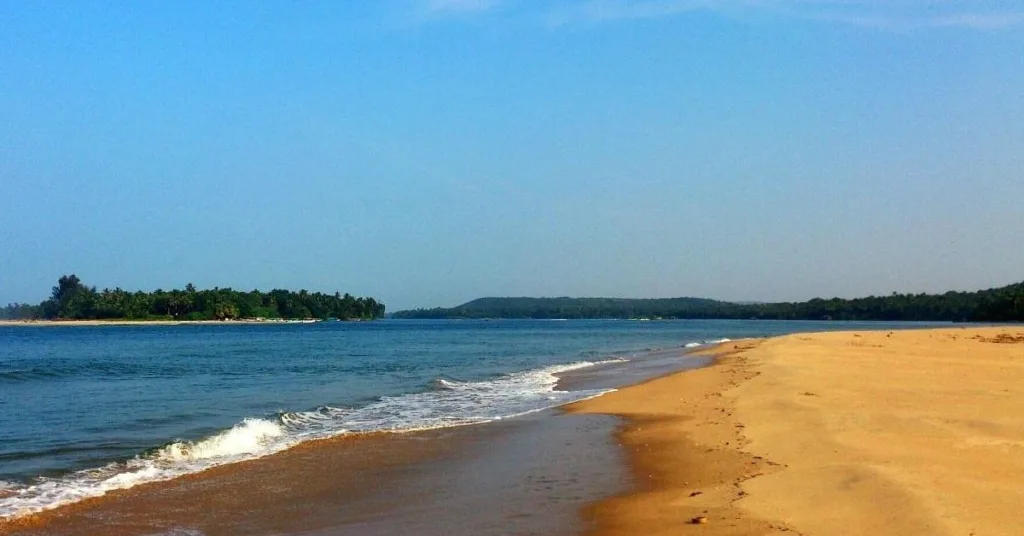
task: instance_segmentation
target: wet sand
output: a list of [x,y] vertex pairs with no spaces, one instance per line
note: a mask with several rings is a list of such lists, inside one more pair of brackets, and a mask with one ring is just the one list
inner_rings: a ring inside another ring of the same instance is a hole
[[1024,382],[1024,327],[1012,327],[803,334],[723,345],[715,366],[658,379],[569,407],[575,413],[620,415],[628,423],[617,432],[636,480],[634,490],[593,504],[585,510],[596,534],[670,534],[941,535],[1019,535],[1024,522]]
[[[349,515],[356,520],[387,506],[367,499],[399,477],[407,467],[419,461],[450,456],[459,444],[458,430],[419,434],[355,436],[299,446],[279,454],[255,460],[214,468],[204,472],[168,481],[142,485],[14,521],[6,528],[16,534],[53,534],[82,535],[102,533],[111,535],[148,534],[239,534],[261,530],[265,532],[298,532],[312,529],[331,523],[335,515]],[[339,505],[339,511],[331,512],[320,507],[324,501]]]
[[1,525],[0,533],[27,535],[127,535],[150,534],[200,535],[269,534],[363,535],[390,534],[570,534],[584,530],[578,512],[582,505],[625,488],[623,467],[610,434],[618,420],[607,416],[561,416],[540,414],[502,423],[399,434],[381,433],[308,443],[266,458],[224,466],[170,481],[143,485]]
[[463,448],[458,456],[420,466],[421,477],[400,482],[390,493],[401,496],[417,496],[419,500],[404,503],[359,522],[332,527],[312,533],[317,535],[387,536],[401,534],[432,536],[459,535],[535,535],[580,534],[589,527],[579,513],[582,506],[611,494],[625,492],[628,481],[620,451],[612,440],[611,432],[619,423],[618,419],[602,415],[584,416],[537,414],[498,425],[503,430],[492,438]]

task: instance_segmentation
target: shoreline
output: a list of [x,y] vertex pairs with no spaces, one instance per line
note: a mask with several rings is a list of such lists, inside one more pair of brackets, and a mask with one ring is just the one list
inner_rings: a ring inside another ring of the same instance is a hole
[[[299,504],[282,512],[272,512],[279,496],[288,495],[297,504],[315,495],[328,496],[339,505],[361,504],[369,493],[359,482],[370,483],[370,489],[391,482],[407,466],[450,456],[463,439],[460,430],[452,428],[397,434],[382,432],[345,435],[309,441],[270,455],[212,467],[166,480],[152,481],[8,519],[0,519],[0,534],[50,534],[87,535],[101,532],[108,534],[173,533],[192,530],[205,535],[245,532],[253,517],[270,513],[267,532],[278,532],[281,526],[294,527],[296,532],[315,530],[325,519],[302,519],[310,514]],[[213,510],[223,516],[218,526],[198,528],[194,523]],[[383,506],[363,504],[365,511],[359,512],[350,507],[348,513],[356,522],[363,515],[371,515]],[[283,472],[293,476],[288,483],[279,480]],[[94,525],[97,518],[106,520],[101,528]]]
[[[722,396],[723,392],[754,376],[742,360],[742,352],[757,347],[768,339],[748,339],[699,349],[691,354],[712,357],[711,364],[701,368],[664,375],[595,399],[573,403],[564,408],[570,413],[614,415],[624,421],[614,434],[625,454],[634,484],[630,491],[588,505],[583,512],[594,528],[587,535],[679,534],[691,529],[713,534],[773,534],[776,530],[776,524],[747,515],[731,504],[743,494],[738,484],[756,475],[773,470],[773,463],[763,458],[742,452],[743,438],[739,427]],[[778,525],[779,531],[788,530],[784,525]]]
[[713,365],[644,382],[595,399],[570,404],[565,410],[580,414],[610,414],[625,420],[616,433],[635,481],[631,491],[590,504],[583,512],[595,524],[592,535],[701,533],[715,535],[769,534],[876,535],[1014,534],[1019,526],[1019,507],[1024,498],[1024,388],[1024,326],[968,327],[872,332],[803,333],[722,345]]
[[[486,471],[498,471],[506,486],[522,486],[518,469],[536,461],[523,449],[551,448],[552,442],[580,445],[607,440],[621,460],[586,461],[561,480],[548,477],[562,469],[555,462],[534,470],[533,499],[516,498],[523,509],[521,522],[550,506],[550,481],[564,487],[548,514],[563,519],[573,511],[582,524],[543,534],[678,534],[700,529],[707,534],[946,534],[948,504],[939,508],[921,498],[921,484],[899,473],[899,464],[920,452],[904,452],[896,459],[888,459],[885,448],[905,441],[922,448],[921,438],[897,437],[901,431],[872,421],[886,416],[893,399],[871,406],[856,396],[867,385],[882,395],[928,395],[929,389],[908,389],[915,374],[930,382],[926,386],[1008,398],[1024,417],[1024,399],[1011,388],[1024,382],[1024,326],[803,333],[709,344],[693,349],[655,350],[665,360],[627,373],[589,369],[587,378],[560,378],[558,386],[618,380],[618,390],[523,417],[469,426],[361,438],[343,437],[313,441],[258,459],[226,465],[170,480],[145,484],[0,525],[0,533],[37,534],[59,527],[64,534],[89,534],[97,517],[124,521],[108,534],[133,534],[129,528],[195,528],[202,534],[251,533],[386,534],[426,524],[442,533],[462,534],[463,527],[447,525],[447,512],[462,509],[482,524],[498,513],[481,496],[481,488],[497,494],[494,475],[469,485],[448,474],[466,474],[468,444]],[[953,421],[962,440],[957,456],[970,446],[1024,453],[1023,419],[993,423],[987,411]],[[873,461],[842,458],[867,448],[846,449],[843,440],[856,432],[865,414],[872,418],[871,434],[889,434]],[[620,468],[630,475],[623,486],[587,484],[589,475],[611,475]],[[1011,478],[1024,479],[1024,458],[999,460],[998,468]],[[995,488],[1010,498],[987,498],[1004,510],[1024,493],[997,482]],[[391,461],[356,452],[371,444],[395,451]],[[169,514],[167,505],[195,501],[202,507],[178,510]],[[230,515],[230,526],[204,517],[211,511]],[[525,437],[529,446],[503,451],[504,443]],[[360,477],[338,480],[355,459]],[[395,485],[364,489],[377,475]],[[222,501],[215,496],[242,494],[248,501]],[[1005,381],[1004,391],[983,389],[991,381]],[[286,505],[290,514],[263,511],[276,504]],[[315,465],[317,459],[328,460],[333,469],[325,471]],[[268,504],[259,487],[279,494]],[[929,426],[950,426],[926,414]],[[586,424],[588,418],[613,418],[598,425]],[[991,517],[1012,526],[1005,512]],[[847,427],[838,438],[829,435],[839,425]],[[900,411],[913,410],[917,404],[903,402]],[[822,443],[841,457],[829,459]],[[829,464],[808,468],[801,464],[824,461]],[[980,376],[970,376],[971,367],[981,370]],[[675,361],[675,369],[658,368]],[[802,449],[794,454],[790,442]]]
[[[101,495],[0,521],[0,533],[39,534],[55,530],[69,534],[90,534],[90,518],[118,519],[117,525],[102,527],[109,534],[132,534],[121,526],[149,530],[174,528],[194,517],[204,534],[229,534],[233,531],[203,518],[203,511],[191,511],[188,516],[168,513],[154,497],[175,497],[165,502],[212,501],[234,516],[243,511],[253,518],[247,531],[294,534],[312,531],[340,535],[350,523],[361,524],[363,531],[390,523],[361,517],[348,504],[380,499],[359,491],[358,482],[341,479],[321,486],[324,476],[310,467],[313,458],[332,459],[343,455],[369,478],[374,466],[400,480],[393,493],[403,495],[425,475],[465,446],[485,442],[487,438],[513,430],[504,443],[494,444],[480,457],[497,460],[494,468],[477,469],[474,474],[498,471],[498,477],[471,485],[488,489],[496,479],[503,479],[514,488],[524,486],[523,477],[542,483],[527,496],[557,492],[552,476],[565,469],[555,460],[532,478],[518,472],[536,462],[506,445],[524,441],[551,453],[572,443],[578,447],[562,455],[575,459],[586,452],[571,476],[556,485],[575,491],[565,496],[536,502],[521,515],[528,517],[532,511],[547,511],[551,521],[528,523],[550,525],[557,519],[563,527],[580,521],[579,511],[588,501],[624,490],[619,473],[626,469],[621,460],[594,462],[593,458],[620,456],[611,436],[618,419],[606,416],[575,416],[562,414],[560,405],[536,412],[494,421],[424,430],[356,433],[306,441],[267,456],[217,466],[165,480],[147,482]],[[644,378],[706,364],[706,360],[682,349],[652,351],[643,361],[644,365],[628,372],[610,362],[558,375],[557,390],[610,389],[632,381],[624,378]],[[249,510],[249,505],[260,503],[260,496],[227,507],[204,491],[197,497],[189,497],[188,489],[218,489],[220,495],[252,494],[239,488],[242,483],[260,480],[259,486],[281,488],[270,474],[289,475],[288,480],[303,484],[287,485],[275,502],[328,503],[348,513],[330,515],[317,526]],[[369,461],[368,454],[357,454],[362,450],[393,449],[393,462]],[[349,489],[342,504],[337,501],[341,491],[327,491],[334,486]],[[344,468],[332,461],[325,474],[342,472]],[[163,519],[149,525],[142,512]],[[431,476],[439,486],[449,477]],[[466,471],[457,462],[453,474]],[[474,515],[481,516],[486,507],[475,508]],[[422,444],[429,447],[422,452],[412,446]],[[378,505],[380,511],[401,507]],[[579,533],[581,527],[558,533]],[[480,501],[479,492],[466,495]],[[448,501],[455,505],[464,499],[452,498]],[[491,494],[502,495],[504,490],[491,490]],[[490,517],[501,517],[493,510]]]
[[[619,421],[612,417],[563,415],[552,409],[503,421],[398,433],[370,432],[309,441],[264,457],[223,465],[162,481],[154,481],[0,522],[0,534],[90,536],[99,532],[113,536],[143,534],[193,534],[215,536],[245,533],[339,536],[410,534],[438,535],[505,534],[507,529],[534,534],[578,534],[587,528],[578,511],[585,503],[625,489],[624,464],[610,434]],[[536,457],[537,449],[550,456]]]

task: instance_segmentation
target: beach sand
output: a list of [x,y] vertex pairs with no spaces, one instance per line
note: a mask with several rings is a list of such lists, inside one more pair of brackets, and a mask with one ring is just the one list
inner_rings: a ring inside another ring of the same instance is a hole
[[769,340],[735,342],[719,347],[720,357],[712,367],[668,376],[571,406],[569,411],[620,415],[628,423],[617,433],[635,478],[633,491],[589,506],[586,513],[596,524],[595,534],[656,534],[955,535],[1024,535],[1024,327],[794,334]]

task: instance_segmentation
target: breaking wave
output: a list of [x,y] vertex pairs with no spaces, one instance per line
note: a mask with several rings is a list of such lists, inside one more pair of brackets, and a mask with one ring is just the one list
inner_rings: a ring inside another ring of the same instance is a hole
[[131,459],[73,473],[57,478],[39,477],[26,484],[0,481],[0,519],[19,517],[148,482],[162,481],[217,466],[261,457],[284,450],[301,442],[352,433],[381,431],[402,432],[489,422],[525,414],[604,394],[610,390],[555,391],[559,374],[603,364],[624,363],[624,358],[602,361],[584,361],[507,374],[493,379],[470,382],[438,377],[425,392],[382,397],[364,406],[351,408],[323,406],[310,411],[283,412],[271,417],[245,419],[231,428],[195,441],[178,440],[145,452]]
[[700,347],[706,345],[722,344],[723,343],[732,342],[732,339],[726,338],[720,338],[722,339],[708,340],[700,342],[693,342],[687,343],[682,347],[689,349]]

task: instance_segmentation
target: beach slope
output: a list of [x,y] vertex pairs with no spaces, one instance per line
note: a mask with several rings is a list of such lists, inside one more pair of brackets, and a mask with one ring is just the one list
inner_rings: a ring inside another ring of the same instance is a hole
[[572,406],[572,411],[616,414],[628,420],[618,437],[628,455],[635,479],[634,492],[592,505],[588,510],[598,534],[751,534],[864,535],[1019,534],[1024,523],[1024,408],[1024,327],[795,334],[762,341],[744,341],[719,347],[720,357],[712,367],[665,377]]

